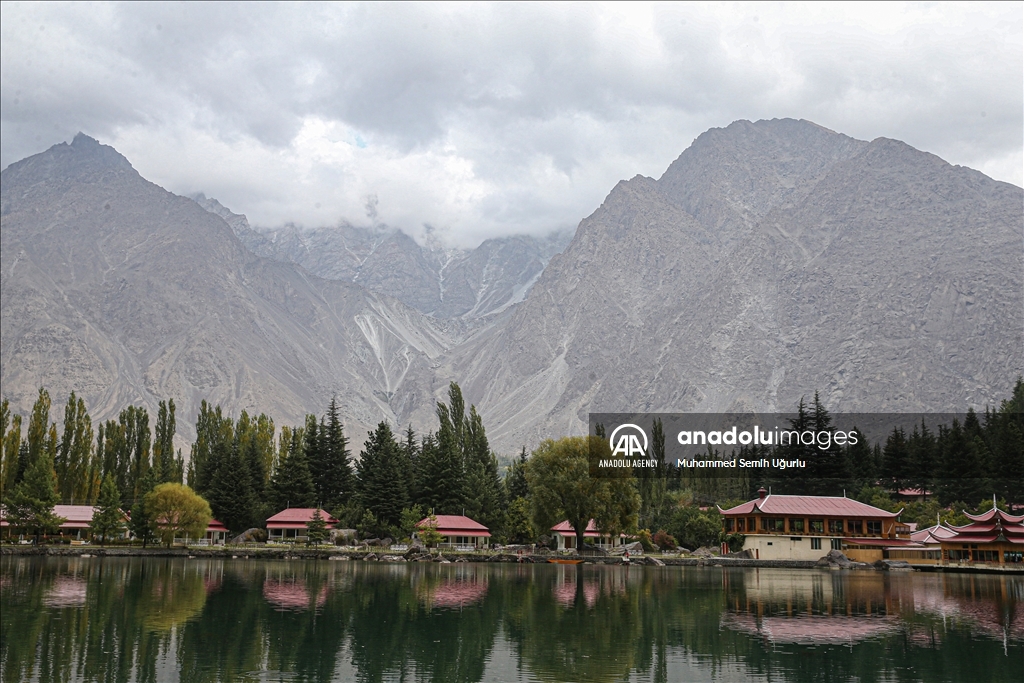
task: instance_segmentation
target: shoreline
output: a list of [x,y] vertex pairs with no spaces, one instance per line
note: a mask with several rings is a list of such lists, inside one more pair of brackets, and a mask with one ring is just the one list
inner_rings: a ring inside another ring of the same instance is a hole
[[[488,555],[473,553],[446,552],[427,560],[425,556],[409,559],[401,555],[372,550],[296,548],[195,547],[189,548],[94,546],[0,546],[0,556],[32,556],[93,558],[114,557],[137,557],[203,559],[371,561],[388,563],[428,562],[516,564],[520,558],[516,555],[498,552]],[[767,560],[721,557],[656,557],[648,555],[634,557],[629,566],[661,566],[747,568],[814,569],[827,571],[839,569],[819,565],[815,560]],[[909,565],[909,569],[889,571],[916,571],[946,573],[975,573],[1024,576],[1024,567],[959,566],[945,565]],[[594,556],[585,558],[582,564],[625,565],[621,557]],[[546,563],[552,555],[523,555],[524,562],[535,564]],[[869,567],[848,570],[851,571],[887,571]]]

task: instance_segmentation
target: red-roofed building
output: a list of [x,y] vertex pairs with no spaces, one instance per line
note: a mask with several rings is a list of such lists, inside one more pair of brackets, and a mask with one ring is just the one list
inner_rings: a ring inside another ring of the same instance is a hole
[[[316,508],[288,508],[267,519],[268,540],[280,542],[305,541],[307,537],[308,524],[313,518]],[[320,513],[328,527],[336,525],[339,521],[320,509]]]
[[[56,516],[66,519],[60,526],[58,533],[65,537],[73,537],[77,541],[91,536],[90,528],[94,514],[98,508],[87,505],[66,505],[60,504],[54,506],[53,512]],[[0,507],[0,526],[7,528],[9,524],[4,517],[3,509]],[[122,512],[123,519],[127,525],[128,515]],[[121,536],[127,533],[126,529],[121,532]]]
[[227,527],[221,522],[215,519],[211,519],[207,527],[205,538],[207,544],[212,545],[225,544],[226,538],[228,531]]
[[762,488],[758,498],[727,510],[720,510],[725,534],[740,533],[745,535],[744,548],[760,559],[785,559],[808,560],[818,559],[833,549],[846,551],[855,560],[859,550],[869,551],[870,555],[880,554],[881,547],[901,545],[909,542],[909,528],[896,522],[899,512],[893,513],[844,497],[772,495]]
[[[466,516],[454,515],[434,515],[438,532],[448,540],[440,545],[449,547],[476,548],[486,547],[491,536],[489,529],[485,526]],[[417,527],[422,528],[432,524],[431,518],[427,517],[417,523]]]
[[[594,545],[608,550],[625,545],[627,541],[626,534],[621,534],[614,539],[608,534],[601,534],[596,525],[595,521],[590,519],[584,532],[584,538],[594,539]],[[574,550],[576,546],[576,533],[574,528],[567,520],[557,524],[551,528],[555,538],[557,550]]]
[[980,515],[965,514],[972,521],[966,525],[949,527],[956,534],[940,541],[944,561],[954,563],[977,563],[1021,565],[1024,561],[1024,515],[1012,515],[995,507]]

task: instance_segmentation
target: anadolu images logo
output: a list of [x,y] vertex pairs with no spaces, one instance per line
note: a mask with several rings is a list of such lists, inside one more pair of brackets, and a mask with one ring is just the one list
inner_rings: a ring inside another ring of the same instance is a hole
[[[634,424],[627,423],[618,426],[611,434],[609,441],[612,451],[612,456],[637,457],[645,457],[648,446],[648,438],[644,430]],[[619,435],[621,430],[632,430],[638,433],[625,432]],[[642,447],[637,434],[642,437],[643,443]]]

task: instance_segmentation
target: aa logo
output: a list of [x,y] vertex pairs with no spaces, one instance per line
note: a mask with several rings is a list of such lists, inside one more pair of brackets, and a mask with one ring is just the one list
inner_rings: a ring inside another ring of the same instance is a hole
[[613,431],[609,439],[612,450],[612,456],[637,457],[645,457],[648,446],[648,438],[643,429],[633,424],[621,424]]

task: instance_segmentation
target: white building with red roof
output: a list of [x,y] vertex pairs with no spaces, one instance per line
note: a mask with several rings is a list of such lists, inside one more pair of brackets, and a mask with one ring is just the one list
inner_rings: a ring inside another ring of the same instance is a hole
[[[313,518],[317,508],[288,508],[267,519],[268,541],[285,542],[305,541],[307,537],[308,524]],[[321,509],[320,514],[329,528],[338,524],[338,520]]]
[[424,519],[417,523],[417,527],[421,528],[432,525],[436,519],[436,530],[448,540],[440,545],[444,546],[468,550],[486,547],[491,536],[489,529],[480,523],[468,517],[459,515],[435,515]]
[[[584,532],[584,539],[592,538],[595,546],[608,550],[623,546],[628,542],[626,534],[619,534],[615,539],[609,534],[601,534],[594,520],[590,519]],[[576,546],[576,531],[569,521],[565,520],[551,527],[556,545],[556,550],[574,550]]]
[[909,543],[909,528],[896,522],[900,512],[890,512],[844,497],[788,495],[772,495],[762,488],[758,498],[726,510],[720,509],[725,534],[741,533],[745,538],[743,548],[759,559],[817,560],[833,549],[842,550],[856,560],[859,549],[881,557],[883,548]]

